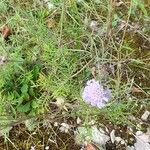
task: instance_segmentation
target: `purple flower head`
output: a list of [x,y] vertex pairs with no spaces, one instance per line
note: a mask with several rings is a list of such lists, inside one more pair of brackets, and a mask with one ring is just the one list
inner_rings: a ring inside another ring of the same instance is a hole
[[104,107],[109,100],[110,100],[111,96],[111,91],[108,89],[104,89],[102,85],[98,82],[100,81],[97,81],[94,79],[87,81],[86,85],[83,91],[82,96],[83,100],[88,103],[92,105],[92,106],[96,106],[100,108]]

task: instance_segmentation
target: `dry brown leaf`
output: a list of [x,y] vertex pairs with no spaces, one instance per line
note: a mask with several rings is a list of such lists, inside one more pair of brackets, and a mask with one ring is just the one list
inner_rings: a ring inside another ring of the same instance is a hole
[[55,27],[56,25],[56,21],[53,19],[49,19],[48,21],[47,19],[47,25],[49,29],[50,27],[50,29]]
[[91,144],[87,144],[84,148],[84,150],[96,150],[96,148]]
[[141,93],[144,92],[140,89],[134,86],[133,86],[131,90],[132,93]]
[[10,27],[9,27],[7,25],[3,26],[1,29],[0,27],[0,31],[2,34],[4,39],[8,38],[9,34],[10,36],[11,31]]

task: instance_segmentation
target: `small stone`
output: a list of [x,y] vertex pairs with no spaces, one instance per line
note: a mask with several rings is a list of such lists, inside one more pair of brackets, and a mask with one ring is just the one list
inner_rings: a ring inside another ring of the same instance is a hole
[[57,97],[56,100],[55,104],[60,108],[62,108],[64,106],[65,100],[63,97]]
[[32,135],[36,135],[36,132],[33,132]]
[[133,132],[133,129],[132,128],[128,126],[128,131],[131,136]]
[[54,126],[57,127],[58,126],[58,122],[54,122]]
[[30,150],[36,150],[35,147],[36,146],[31,146]]
[[92,119],[89,123],[89,125],[94,125],[95,123],[94,119],[93,121]]
[[121,142],[121,146],[122,145],[126,144],[124,140],[121,140],[120,144]]
[[115,134],[115,130],[112,130],[110,134],[111,142],[114,143],[115,141],[115,137],[116,139]]
[[147,121],[148,117],[149,117],[150,113],[149,111],[145,111],[143,115],[142,114],[141,118],[143,121]]
[[92,128],[92,141],[96,143],[97,144],[101,145],[105,145],[107,141],[108,142],[110,139],[110,137],[103,133],[105,131],[101,132],[103,130],[101,128],[101,131],[95,126]]
[[118,144],[122,139],[121,137],[116,137],[115,140]]
[[138,123],[141,125],[143,125],[143,122]]
[[134,138],[132,138],[128,139],[132,142],[134,142]]
[[142,131],[137,131],[136,134],[137,137],[136,138],[140,139],[144,142],[148,142],[146,143],[150,142],[150,135],[147,131],[147,133],[143,133]]
[[61,123],[61,127],[58,129],[62,132],[67,133],[70,128],[69,124],[63,123]]
[[82,121],[78,116],[77,120],[77,124],[80,124]]
[[119,41],[120,39],[120,37],[116,37],[116,40]]
[[49,146],[47,146],[46,145],[45,150],[49,150]]
[[137,131],[136,134],[138,136],[144,133],[141,131]]
[[150,150],[150,146],[149,141],[150,143],[150,138],[149,129],[147,129],[147,133],[143,133],[142,131],[137,131],[136,133],[136,137],[135,135],[136,139],[136,143],[134,145],[135,149],[138,150]]
[[128,118],[132,121],[136,120],[136,118],[132,115],[131,114]]
[[127,145],[126,150],[135,150],[134,146],[128,146]]

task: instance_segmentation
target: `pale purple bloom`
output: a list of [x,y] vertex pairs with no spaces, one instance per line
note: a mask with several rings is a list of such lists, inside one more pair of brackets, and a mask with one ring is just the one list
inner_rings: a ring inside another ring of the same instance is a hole
[[84,101],[92,105],[92,106],[96,106],[100,108],[104,107],[109,100],[110,100],[111,96],[111,91],[108,89],[104,89],[104,87],[98,82],[100,81],[97,81],[94,79],[87,81],[86,85],[83,91],[82,96]]

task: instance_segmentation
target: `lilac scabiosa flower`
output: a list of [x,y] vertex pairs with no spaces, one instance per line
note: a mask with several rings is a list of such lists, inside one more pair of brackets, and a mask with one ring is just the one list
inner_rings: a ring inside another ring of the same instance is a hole
[[86,85],[83,91],[82,96],[83,100],[88,103],[92,105],[92,106],[96,106],[100,108],[104,107],[109,100],[110,100],[111,96],[111,91],[108,89],[104,89],[104,87],[98,82],[100,81],[97,81],[94,79],[87,81]]

